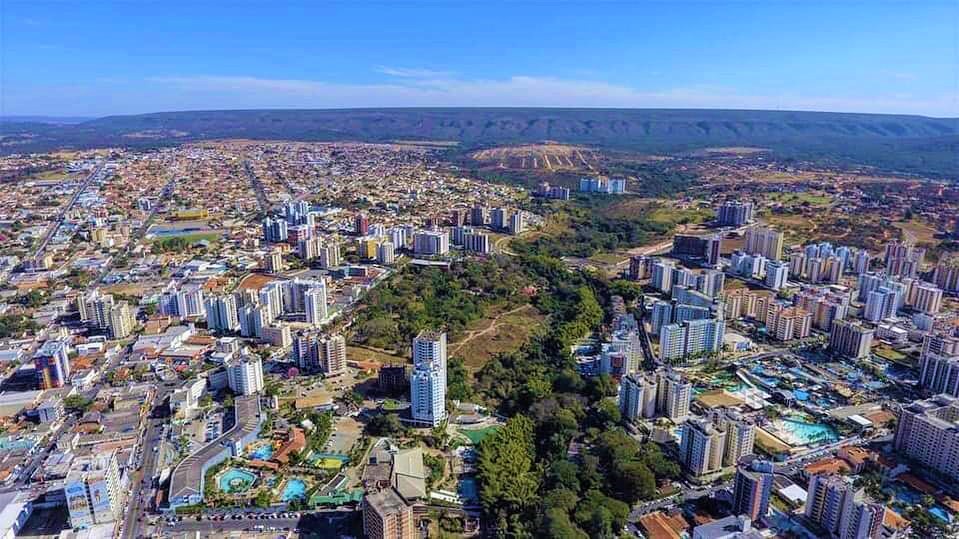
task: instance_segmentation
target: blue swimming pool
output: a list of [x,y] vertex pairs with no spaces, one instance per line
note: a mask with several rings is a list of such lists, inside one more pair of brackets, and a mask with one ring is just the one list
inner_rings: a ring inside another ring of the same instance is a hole
[[306,484],[303,480],[296,478],[288,479],[281,495],[281,500],[284,502],[289,502],[298,499],[306,499]]
[[467,477],[460,480],[458,487],[458,492],[461,497],[466,500],[474,501],[478,501],[478,488],[475,479],[471,477]]
[[272,456],[274,452],[272,444],[264,444],[255,448],[249,453],[249,457],[256,460],[269,460]]
[[944,508],[940,506],[935,506],[929,510],[929,513],[938,519],[944,522],[951,522],[952,518]]
[[219,489],[223,492],[230,494],[242,492],[249,490],[255,482],[257,476],[250,471],[236,468],[230,468],[219,477],[218,484]]
[[811,423],[790,419],[782,420],[783,429],[787,431],[803,444],[812,444],[817,443],[822,444],[836,442],[839,438],[838,433],[829,425],[818,423]]

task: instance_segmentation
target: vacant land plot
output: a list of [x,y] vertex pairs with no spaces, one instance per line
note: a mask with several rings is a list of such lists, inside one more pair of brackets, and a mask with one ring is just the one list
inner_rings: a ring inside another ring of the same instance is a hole
[[383,364],[404,364],[408,362],[408,358],[392,354],[387,351],[371,348],[359,346],[347,346],[347,356],[351,361],[372,362]]
[[937,231],[935,228],[917,220],[910,220],[912,221],[900,222],[893,224],[903,232],[904,239],[912,241],[919,244],[936,244],[940,241],[935,237]]
[[478,370],[496,354],[518,350],[536,329],[542,326],[545,317],[529,303],[506,311],[499,309],[492,311],[488,316],[469,325],[461,337],[450,345],[449,355],[462,357],[467,368],[472,371]]

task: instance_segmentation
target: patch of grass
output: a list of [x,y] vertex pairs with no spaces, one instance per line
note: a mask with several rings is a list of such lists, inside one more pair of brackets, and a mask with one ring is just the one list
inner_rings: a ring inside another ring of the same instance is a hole
[[369,348],[358,346],[347,346],[347,355],[351,360],[367,362],[376,362],[382,364],[404,364],[408,362],[408,358]]
[[194,243],[202,241],[206,241],[213,242],[218,240],[222,235],[218,232],[194,232],[196,233],[174,234],[169,234],[159,237],[153,239],[154,242],[161,241],[166,239],[177,238],[181,239],[188,243]]
[[491,426],[486,428],[469,430],[465,429],[461,429],[460,432],[470,440],[474,445],[478,445],[485,438],[500,428],[499,426]]
[[767,193],[764,197],[773,202],[777,202],[788,205],[828,206],[832,203],[833,198],[825,193],[815,192],[799,192],[797,193]]
[[545,318],[534,306],[527,304],[518,310],[506,311],[501,306],[488,316],[469,325],[458,340],[450,344],[450,354],[463,358],[465,366],[471,371],[478,370],[497,354],[517,351],[539,327],[543,326]]
[[63,181],[69,179],[70,177],[69,173],[64,169],[54,169],[52,170],[48,170],[42,171],[32,174],[28,177],[28,180],[49,182],[54,181]]

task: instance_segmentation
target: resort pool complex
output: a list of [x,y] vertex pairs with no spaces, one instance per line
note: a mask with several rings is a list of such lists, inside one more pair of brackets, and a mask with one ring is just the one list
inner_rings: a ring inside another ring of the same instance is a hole
[[274,451],[271,444],[265,444],[255,447],[249,454],[250,458],[257,460],[261,460],[265,461],[270,459],[273,455]]
[[816,423],[812,423],[791,419],[783,419],[780,425],[783,431],[794,439],[789,441],[803,445],[832,443],[839,439],[838,433],[833,428],[828,425]]
[[297,499],[306,499],[306,485],[304,481],[296,478],[292,478],[285,483],[281,498],[282,502],[290,502]]
[[219,477],[218,486],[221,491],[230,494],[237,493],[246,491],[251,488],[257,477],[254,473],[246,470],[235,468],[230,468]]

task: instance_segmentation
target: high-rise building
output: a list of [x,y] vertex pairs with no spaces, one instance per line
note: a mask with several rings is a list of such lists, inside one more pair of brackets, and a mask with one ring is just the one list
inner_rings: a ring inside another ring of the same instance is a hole
[[380,244],[377,249],[377,263],[385,265],[391,265],[395,263],[395,249],[393,244],[387,241]]
[[665,417],[677,423],[682,422],[689,414],[689,409],[692,398],[692,384],[678,373],[670,370],[661,370],[656,372],[656,410]]
[[354,234],[359,237],[365,236],[369,234],[369,218],[365,214],[359,213],[354,217]]
[[717,211],[717,224],[720,226],[741,226],[753,221],[753,205],[751,202],[731,201],[726,201],[721,205]]
[[829,331],[834,321],[844,319],[848,313],[850,299],[848,293],[842,290],[831,287],[804,287],[793,299],[796,306],[812,314],[812,326],[823,331]]
[[660,359],[665,362],[672,362],[676,360],[683,360],[703,354],[716,353],[722,350],[723,339],[725,331],[725,319],[700,319],[698,320],[686,320],[681,323],[669,324],[662,327],[660,331]]
[[317,258],[323,245],[321,238],[317,237],[311,237],[299,241],[297,245],[298,255],[303,261],[308,262]]
[[63,340],[48,340],[34,353],[33,360],[39,389],[51,389],[63,387],[66,383],[70,375],[69,348],[67,341]]
[[900,299],[900,294],[897,290],[884,287],[881,287],[868,293],[863,314],[864,319],[875,323],[888,318],[895,317]]
[[463,234],[463,247],[465,251],[483,254],[487,254],[491,252],[491,244],[488,234],[477,232]]
[[756,226],[746,230],[745,239],[745,245],[744,249],[746,253],[761,255],[768,259],[776,261],[780,260],[782,257],[784,237],[783,233],[770,228]]
[[220,332],[232,332],[240,329],[239,311],[237,305],[236,296],[231,294],[216,297],[208,298],[205,303],[207,326],[211,331]]
[[100,329],[107,329],[109,324],[109,316],[114,304],[114,296],[107,294],[102,294],[99,289],[94,289],[87,293],[81,293],[77,298],[77,306],[81,321]]
[[935,394],[943,393],[959,398],[959,339],[951,336],[932,333],[924,336],[919,363],[920,369],[919,386]]
[[744,457],[753,454],[756,427],[753,422],[736,411],[731,409],[721,409],[710,412],[710,419],[718,430],[726,433],[726,438],[722,461],[724,466],[734,466]]
[[669,293],[672,288],[672,276],[675,265],[673,262],[660,259],[655,261],[651,265],[651,286],[663,293]]
[[277,243],[286,242],[288,239],[288,224],[286,220],[282,219],[274,219],[270,217],[266,217],[263,221],[263,225],[264,239],[270,243]]
[[412,346],[413,370],[410,378],[411,400],[411,415],[414,423],[436,427],[446,418],[446,392],[447,342],[445,333],[429,331],[423,331],[414,338]]
[[863,501],[863,493],[860,491],[846,497],[840,525],[840,539],[879,539],[883,537],[885,509],[883,505],[876,503],[868,503]]
[[413,235],[414,253],[420,255],[445,255],[449,253],[449,236],[445,233],[429,231],[421,231]]
[[282,254],[279,250],[272,250],[264,256],[264,268],[267,273],[278,273],[282,272],[284,268]]
[[812,322],[812,314],[798,307],[786,307],[782,304],[771,303],[767,311],[765,325],[769,334],[778,340],[783,341],[806,338],[810,334]]
[[370,539],[413,539],[417,537],[412,507],[392,488],[387,488],[375,493],[364,496],[362,505],[364,534]]
[[108,452],[79,457],[73,462],[64,484],[64,492],[70,518],[70,525],[74,528],[85,529],[100,524],[115,522],[121,518],[123,509],[123,489],[121,485],[117,449]]
[[346,372],[347,366],[346,342],[343,335],[331,335],[318,341],[317,345],[319,353],[321,368],[325,376],[333,376]]
[[251,395],[262,391],[264,384],[261,359],[257,356],[244,356],[227,363],[226,369],[229,388],[237,395]]
[[699,418],[693,418],[686,421],[681,428],[679,458],[680,462],[694,475],[702,475],[718,471],[723,468],[723,459],[727,433],[719,430],[709,421]]
[[340,254],[339,243],[328,243],[319,250],[319,266],[324,269],[329,269],[337,267],[342,263]]
[[953,257],[941,261],[936,265],[933,272],[932,281],[935,285],[944,290],[951,293],[959,292],[959,258]]
[[114,306],[110,311],[109,322],[109,331],[111,339],[123,339],[129,336],[133,331],[135,324],[135,319],[132,311],[129,305],[126,301],[121,301]]
[[505,230],[508,228],[510,216],[508,208],[498,207],[492,210],[490,226],[494,229],[499,230]]
[[485,226],[489,224],[489,210],[487,207],[480,205],[475,205],[470,212],[470,224],[474,226]]
[[871,257],[867,251],[865,249],[857,251],[853,262],[853,273],[859,274],[868,273],[870,269]]
[[677,257],[698,262],[710,266],[714,266],[718,265],[721,249],[721,236],[717,235],[704,237],[689,235],[675,235],[673,239],[672,254]]
[[943,394],[927,400],[916,401],[902,409],[900,416],[894,443],[896,450],[925,467],[930,471],[934,471],[954,482],[959,481],[959,400],[955,397]]
[[875,330],[858,323],[842,320],[836,320],[832,325],[829,338],[829,348],[832,352],[851,359],[868,358]]
[[525,212],[518,210],[511,215],[509,221],[509,233],[512,235],[518,235],[525,231],[526,227],[526,219]]
[[764,284],[766,287],[774,290],[780,290],[786,286],[789,270],[789,264],[784,262],[776,261],[771,261],[766,264],[766,274]]
[[618,400],[619,407],[623,418],[630,422],[642,418],[653,418],[656,412],[657,382],[655,378],[644,373],[633,373],[621,378]]
[[935,315],[941,310],[943,294],[943,290],[933,284],[921,281],[913,281],[907,291],[905,304],[917,311],[931,315]]
[[318,286],[312,286],[306,289],[303,294],[306,319],[306,323],[316,326],[323,324],[328,319],[327,292],[325,284],[321,279]]
[[723,293],[725,281],[725,275],[722,271],[710,269],[696,275],[696,289],[701,292],[711,297],[717,297]]
[[774,468],[771,462],[757,459],[747,464],[738,465],[734,482],[733,503],[733,515],[745,515],[755,522],[762,519],[768,511],[770,499],[774,481]]
[[916,247],[910,243],[896,240],[886,244],[884,254],[885,271],[887,275],[895,277],[907,277],[914,278],[918,274],[924,259],[925,253],[925,249]]
[[643,280],[650,278],[652,264],[654,260],[653,258],[646,256],[630,256],[629,268],[627,274],[627,278],[634,281]]
[[843,476],[831,475],[815,475],[810,479],[805,508],[805,517],[820,526],[828,535],[838,534],[841,530],[843,510],[847,503],[846,499],[854,496],[853,486]]

